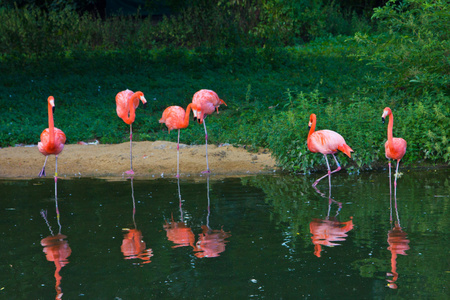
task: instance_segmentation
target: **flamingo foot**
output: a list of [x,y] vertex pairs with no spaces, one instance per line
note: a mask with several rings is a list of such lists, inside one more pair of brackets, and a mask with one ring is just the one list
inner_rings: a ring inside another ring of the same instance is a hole
[[46,174],[45,171],[45,167],[43,168],[42,169],[39,174],[38,176],[40,177],[44,176],[45,178]]
[[133,170],[132,169],[124,172],[124,173],[128,175],[134,175],[135,174]]
[[211,173],[211,172],[208,168],[207,170],[200,172],[203,174],[207,174]]

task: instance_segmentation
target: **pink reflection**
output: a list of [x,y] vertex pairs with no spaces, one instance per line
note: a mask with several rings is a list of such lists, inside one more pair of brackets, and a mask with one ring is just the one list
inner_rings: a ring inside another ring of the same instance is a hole
[[[403,231],[400,225],[400,222],[397,204],[396,191],[396,185],[394,185],[394,193],[396,218],[397,220],[394,226],[388,233],[388,239],[387,239],[389,246],[387,249],[391,252],[391,272],[386,274],[388,276],[392,276],[392,279],[387,279],[388,287],[392,289],[397,289],[398,287],[396,283],[398,279],[399,275],[397,271],[397,255],[407,255],[406,251],[410,249],[409,244],[410,241],[407,237],[407,233]],[[392,212],[392,196],[391,177],[389,177],[390,189],[390,221],[392,226],[393,219]]]
[[387,273],[387,276],[392,276],[392,279],[387,279],[388,283],[388,287],[392,289],[397,289],[397,285],[396,282],[398,278],[397,267],[397,263],[396,259],[398,254],[403,255],[407,255],[405,251],[410,250],[409,243],[409,239],[407,239],[407,233],[403,231],[399,224],[395,224],[394,228],[388,232],[388,240],[389,247],[387,248],[391,253],[391,273]]
[[179,222],[175,222],[172,215],[172,221],[167,223],[163,226],[166,231],[167,236],[168,240],[176,244],[172,248],[184,247],[185,246],[190,246],[194,248],[195,237],[190,227],[187,226],[183,221]]
[[69,245],[65,235],[59,233],[55,236],[49,236],[41,240],[41,244],[44,248],[43,251],[46,255],[46,259],[51,262],[54,262],[56,269],[54,275],[56,282],[55,288],[57,294],[55,299],[61,299],[63,294],[60,286],[62,277],[60,274],[61,269],[69,263],[68,258],[71,254],[71,249]]
[[[124,259],[140,259],[142,264],[146,264],[151,262],[150,258],[154,255],[153,254],[152,249],[146,249],[146,245],[143,240],[143,236],[141,231],[137,229],[135,218],[135,214],[136,210],[134,194],[133,178],[131,176],[131,185],[132,195],[133,211],[132,220],[133,218],[134,229],[128,228],[124,229],[124,237],[122,241],[121,250],[124,256]],[[141,263],[133,263],[138,265]]]
[[182,206],[182,201],[180,189],[180,180],[177,176],[178,189],[179,203],[180,216],[181,222],[174,222],[173,214],[170,222],[166,220],[166,224],[163,225],[163,227],[166,232],[168,240],[176,244],[172,248],[184,247],[185,246],[190,246],[194,249],[195,236],[190,227],[188,227],[184,220],[184,216]]
[[217,230],[211,230],[207,225],[202,225],[203,233],[199,234],[199,238],[196,244],[195,251],[196,251],[195,256],[200,258],[207,257],[218,257],[220,253],[225,252],[225,245],[228,241],[224,240],[232,235],[227,232],[223,231],[223,229]]
[[55,177],[55,204],[57,217],[57,221],[59,229],[58,233],[56,235],[54,234],[47,217],[47,210],[41,210],[41,215],[45,221],[50,231],[51,235],[43,238],[40,242],[43,247],[43,251],[46,255],[47,260],[54,263],[56,268],[54,275],[56,282],[55,286],[56,294],[55,299],[62,299],[62,294],[63,296],[61,285],[62,276],[60,274],[61,269],[69,263],[68,258],[72,252],[65,235],[61,234],[62,227],[60,221],[60,216],[57,197],[57,181]]
[[150,258],[153,256],[152,249],[146,249],[146,245],[144,241],[143,242],[143,237],[141,231],[136,229],[127,229],[124,235],[123,242],[122,240],[121,250],[123,254],[125,259],[141,259],[143,264],[149,263],[151,262]]
[[[329,185],[329,201],[327,217],[325,219],[321,219],[315,218],[310,223],[310,232],[312,235],[311,239],[314,245],[314,256],[321,257],[322,246],[332,247],[341,245],[336,242],[342,242],[346,240],[347,234],[354,226],[353,221],[351,216],[349,221],[343,222],[338,221],[337,218],[339,212],[342,207],[342,203],[334,200],[331,197],[331,182]],[[332,202],[338,205],[338,209],[335,216],[330,218],[330,214]],[[327,197],[315,187],[314,187],[316,191],[323,197]]]
[[313,236],[311,237],[315,248],[314,255],[321,258],[322,245],[330,247],[341,245],[334,242],[344,241],[347,236],[347,232],[353,229],[353,224],[352,219],[346,222],[341,222],[334,220],[322,219],[314,219],[310,224],[310,231]]
[[208,211],[206,225],[201,225],[202,233],[200,234],[194,250],[196,252],[195,256],[200,258],[209,257],[218,257],[220,253],[224,252],[226,243],[228,243],[227,238],[231,236],[230,232],[225,232],[222,227],[220,230],[212,230],[209,226],[210,207],[209,186],[209,174],[207,177],[207,196],[208,202],[207,213]]

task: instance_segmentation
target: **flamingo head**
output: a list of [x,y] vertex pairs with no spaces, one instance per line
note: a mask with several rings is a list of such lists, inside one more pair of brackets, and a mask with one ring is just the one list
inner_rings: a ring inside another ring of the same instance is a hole
[[144,109],[147,105],[147,101],[144,96],[143,92],[138,91],[137,93],[136,91],[136,94],[139,98],[143,104]]
[[55,109],[54,98],[53,96],[49,96],[47,102],[48,100],[48,104],[52,107],[52,111],[54,114]]
[[382,117],[382,121],[384,125],[385,119],[387,116],[392,114],[392,112],[390,108],[388,107],[386,107],[383,112]]
[[203,115],[201,109],[201,105],[199,105],[195,103],[191,103],[191,107],[194,117],[194,121],[196,121],[200,124],[204,123],[203,122]]

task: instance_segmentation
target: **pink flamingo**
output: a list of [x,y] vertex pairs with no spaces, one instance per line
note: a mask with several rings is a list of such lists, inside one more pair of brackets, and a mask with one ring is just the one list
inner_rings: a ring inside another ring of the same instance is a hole
[[385,155],[389,161],[388,166],[389,164],[389,178],[391,178],[391,159],[397,160],[396,172],[395,177],[394,183],[394,187],[398,186],[396,182],[397,181],[398,171],[400,161],[406,153],[407,142],[402,138],[394,138],[392,132],[393,128],[393,124],[394,118],[391,110],[388,106],[383,110],[382,118],[383,124],[386,117],[390,115],[387,132],[388,138],[385,144]]
[[[339,163],[334,154],[338,152],[338,150],[344,153],[349,157],[351,157],[351,152],[354,152],[346,143],[343,137],[339,134],[333,131],[329,130],[325,130],[315,131],[316,121],[316,115],[311,113],[309,124],[310,130],[307,139],[307,146],[310,151],[314,153],[318,153],[319,152],[323,154],[327,163],[328,173],[315,181],[312,186],[315,187],[319,181],[327,176],[331,179],[331,174],[341,170],[341,167]],[[327,159],[327,154],[332,154],[335,161],[338,167],[335,171],[331,171],[330,166]],[[331,180],[330,183],[331,186]]]
[[115,98],[116,102],[116,110],[117,114],[125,123],[130,125],[130,170],[125,172],[126,174],[133,175],[134,173],[132,165],[132,124],[135,120],[135,112],[139,104],[139,99],[143,104],[145,108],[147,102],[145,98],[143,93],[139,91],[135,93],[128,89],[118,93]]
[[216,110],[219,114],[218,108],[221,104],[228,105],[222,100],[221,100],[215,92],[211,90],[202,89],[194,94],[192,102],[192,109],[194,116],[194,121],[197,120],[199,124],[203,123],[205,131],[206,159],[207,166],[207,170],[201,173],[210,173],[208,161],[207,144],[208,137],[207,133],[206,124],[204,120],[207,115],[212,114]]
[[63,150],[66,139],[66,137],[63,131],[55,127],[54,126],[53,114],[55,107],[54,100],[54,96],[49,96],[47,100],[48,104],[48,121],[49,127],[42,132],[40,136],[40,141],[38,144],[38,149],[42,154],[46,156],[45,159],[44,165],[42,169],[39,174],[39,177],[45,176],[45,168],[47,160],[49,155],[55,155],[55,181],[57,177],[57,162],[58,154]]
[[180,129],[186,128],[189,124],[189,116],[191,109],[192,103],[187,106],[186,112],[182,107],[178,106],[171,106],[166,108],[163,113],[162,117],[159,121],[159,123],[165,123],[167,127],[170,135],[170,130],[178,129],[177,153],[177,173],[176,177],[179,178],[179,149],[180,133]]

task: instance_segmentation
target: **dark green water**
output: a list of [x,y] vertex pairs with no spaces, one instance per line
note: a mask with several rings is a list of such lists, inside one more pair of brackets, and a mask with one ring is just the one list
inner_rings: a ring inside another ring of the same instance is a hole
[[[61,291],[64,299],[173,299],[186,298],[243,299],[254,298],[277,299],[376,299],[395,298],[448,299],[450,271],[448,253],[450,170],[405,172],[398,180],[396,210],[394,198],[390,209],[389,181],[386,172],[374,172],[357,175],[337,174],[332,178],[331,203],[328,198],[328,183],[325,178],[317,187],[327,196],[323,197],[310,186],[319,175],[305,176],[262,176],[221,179],[180,180],[181,210],[176,179],[106,181],[101,179],[59,179],[57,187],[60,227],[58,223],[55,201],[55,184],[53,179],[13,180],[0,180],[1,208],[0,299],[52,299]],[[47,210],[47,223],[40,210]],[[136,211],[133,216],[133,197]]]

